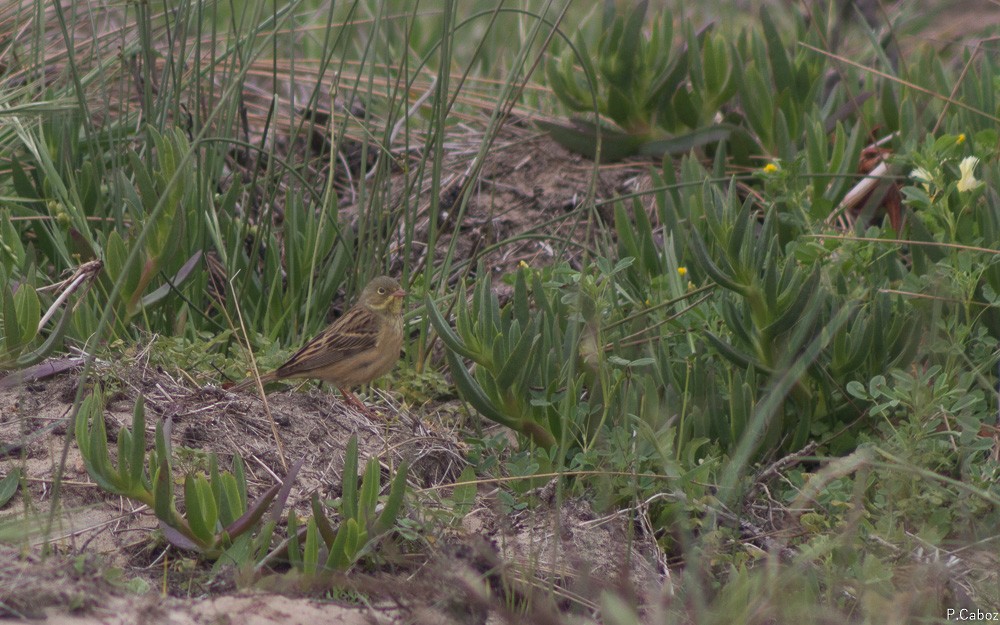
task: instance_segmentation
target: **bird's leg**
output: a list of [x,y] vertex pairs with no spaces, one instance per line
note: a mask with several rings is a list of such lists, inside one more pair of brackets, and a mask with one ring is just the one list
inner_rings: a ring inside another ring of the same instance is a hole
[[371,420],[378,420],[378,418],[372,410],[362,402],[348,389],[338,387],[344,401],[359,411]]

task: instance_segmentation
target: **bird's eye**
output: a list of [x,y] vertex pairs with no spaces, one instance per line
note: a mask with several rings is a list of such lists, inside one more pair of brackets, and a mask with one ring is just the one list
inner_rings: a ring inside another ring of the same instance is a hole
[[381,287],[378,289],[378,293],[381,294],[385,294],[385,288]]

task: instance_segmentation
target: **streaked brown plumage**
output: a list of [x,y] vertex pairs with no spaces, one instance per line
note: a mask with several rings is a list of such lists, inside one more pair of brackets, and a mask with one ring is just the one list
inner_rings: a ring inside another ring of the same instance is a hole
[[[306,378],[323,380],[337,387],[347,401],[367,413],[367,408],[350,392],[349,388],[370,382],[390,371],[398,360],[403,341],[402,307],[405,294],[398,281],[388,276],[382,276],[372,280],[365,288],[354,306],[299,350],[286,362],[275,370],[262,376],[260,380],[262,385],[272,381],[289,378]],[[255,383],[253,377],[233,387],[233,391],[243,390]]]

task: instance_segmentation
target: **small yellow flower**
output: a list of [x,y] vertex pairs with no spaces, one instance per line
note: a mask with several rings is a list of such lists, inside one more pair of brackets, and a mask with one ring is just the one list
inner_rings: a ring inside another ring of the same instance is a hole
[[524,269],[529,269],[529,265],[523,260],[522,259],[519,263],[519,268]]
[[648,307],[649,306],[651,306],[651,301],[648,297],[645,301],[645,305]]
[[971,191],[983,185],[983,181],[975,179],[974,171],[979,162],[978,157],[970,156],[965,158],[960,162],[959,166],[961,177],[958,183],[957,188],[959,192]]
[[963,144],[966,140],[966,136],[964,133],[960,133],[957,137],[956,140],[956,144],[959,145]]
[[773,163],[767,163],[763,168],[763,172],[767,174],[772,174],[778,172],[778,166]]
[[677,270],[678,274],[682,277],[686,275],[687,275],[688,271],[686,267],[682,266],[677,268]]

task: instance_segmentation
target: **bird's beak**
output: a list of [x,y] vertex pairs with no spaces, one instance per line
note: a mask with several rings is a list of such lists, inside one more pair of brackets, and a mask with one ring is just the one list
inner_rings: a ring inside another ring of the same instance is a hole
[[392,296],[398,298],[402,299],[406,295],[406,291],[400,288],[392,294]]

